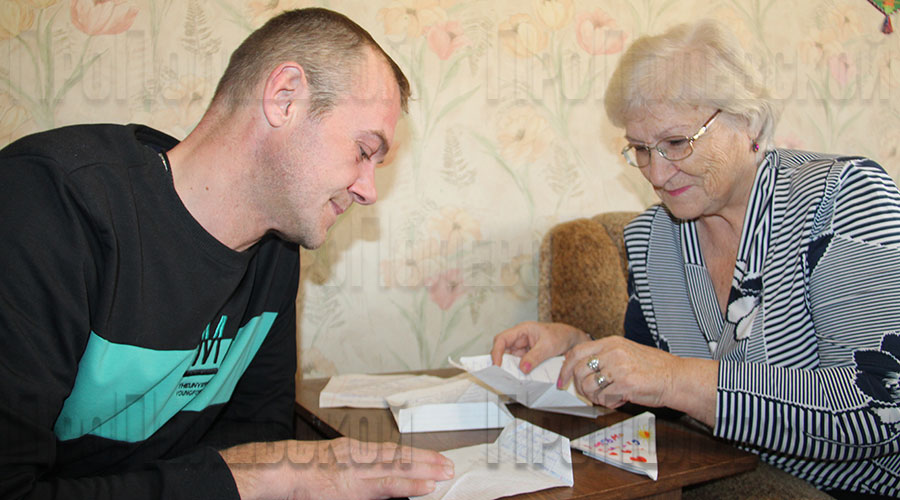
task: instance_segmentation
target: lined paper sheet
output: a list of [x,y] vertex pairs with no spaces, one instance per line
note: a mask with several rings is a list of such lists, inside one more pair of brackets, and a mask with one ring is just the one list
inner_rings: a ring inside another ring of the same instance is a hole
[[561,486],[573,486],[574,482],[571,461],[570,441],[565,437],[522,420],[517,419],[506,426],[494,443],[477,445],[441,452],[455,463],[455,478],[438,482],[435,490],[431,494],[415,498],[425,500],[486,500]]

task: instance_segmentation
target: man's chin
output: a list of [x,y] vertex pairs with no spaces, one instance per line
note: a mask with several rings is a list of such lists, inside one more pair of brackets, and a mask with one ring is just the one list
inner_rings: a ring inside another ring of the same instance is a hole
[[326,240],[327,232],[324,232],[320,235],[313,237],[307,234],[298,235],[296,234],[287,234],[278,231],[274,231],[279,238],[283,240],[300,246],[308,250],[315,250],[322,246]]
[[323,236],[314,240],[307,238],[301,238],[293,242],[298,244],[302,247],[308,250],[314,250],[320,248],[324,244],[326,240],[326,236],[324,234]]

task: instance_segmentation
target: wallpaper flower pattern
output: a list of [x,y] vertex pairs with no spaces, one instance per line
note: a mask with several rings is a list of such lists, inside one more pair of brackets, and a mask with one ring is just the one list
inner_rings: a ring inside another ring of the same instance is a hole
[[536,318],[537,262],[540,237],[555,223],[604,211],[638,210],[656,201],[643,179],[618,157],[623,132],[609,125],[602,108],[602,93],[620,54],[634,38],[704,16],[726,22],[766,72],[766,79],[785,109],[775,136],[778,146],[871,156],[898,180],[900,172],[900,34],[881,34],[882,15],[862,0],[335,0],[3,0],[0,4],[0,145],[41,129],[82,122],[141,122],[182,138],[199,121],[232,51],[251,30],[285,9],[322,5],[345,13],[367,28],[404,69],[414,88],[409,112],[398,125],[395,150],[377,176],[379,202],[372,207],[354,207],[339,220],[322,249],[302,252],[301,289],[297,297],[300,377],[352,372],[378,372],[446,366],[447,357],[487,352],[493,335],[519,321]]

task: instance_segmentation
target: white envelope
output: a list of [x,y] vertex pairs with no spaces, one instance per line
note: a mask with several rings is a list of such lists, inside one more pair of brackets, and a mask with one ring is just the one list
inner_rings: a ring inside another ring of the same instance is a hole
[[453,479],[437,482],[436,489],[428,495],[413,498],[424,500],[486,500],[561,486],[574,486],[569,439],[523,420],[517,419],[508,424],[493,443],[460,448],[441,452],[455,463],[455,475]]
[[571,444],[573,448],[580,450],[588,456],[631,472],[648,476],[654,480],[658,479],[658,469],[656,443],[655,415],[649,412],[644,412],[634,417],[576,439],[572,440]]
[[401,433],[445,431],[475,429],[502,428],[513,420],[513,416],[501,401],[498,395],[476,384],[469,375],[465,375],[448,379],[442,384],[391,395],[386,398]]
[[574,386],[571,382],[562,391],[555,386],[564,358],[560,356],[548,359],[533,369],[529,374],[525,374],[518,368],[521,358],[510,354],[504,354],[501,366],[493,366],[490,355],[485,355],[460,358],[459,362],[449,359],[452,365],[467,371],[501,394],[508,395],[521,404],[529,408],[592,418],[612,411],[604,408],[593,406],[589,400],[576,393]]

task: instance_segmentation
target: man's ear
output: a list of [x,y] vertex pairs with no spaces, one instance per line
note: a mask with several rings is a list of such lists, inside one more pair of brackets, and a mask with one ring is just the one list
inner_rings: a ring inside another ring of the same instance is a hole
[[308,107],[310,94],[308,83],[305,72],[300,64],[293,62],[285,62],[276,67],[268,76],[265,82],[263,98],[263,112],[269,125],[274,128],[278,128],[294,120],[305,117]]

